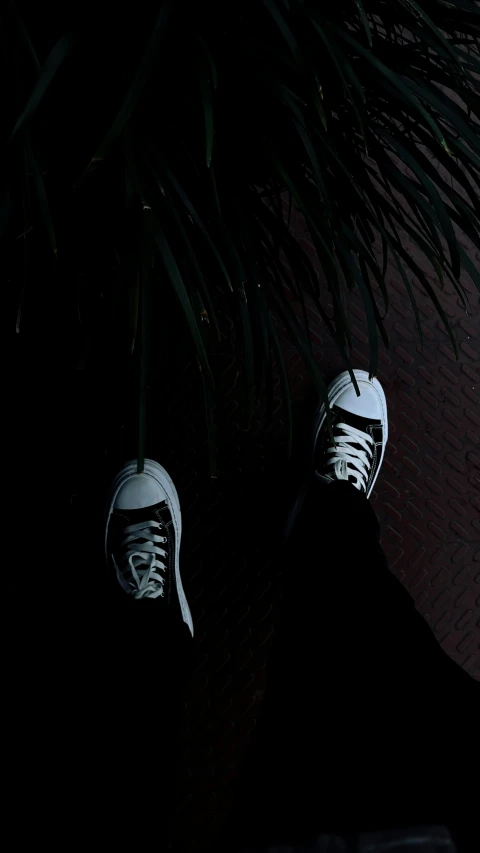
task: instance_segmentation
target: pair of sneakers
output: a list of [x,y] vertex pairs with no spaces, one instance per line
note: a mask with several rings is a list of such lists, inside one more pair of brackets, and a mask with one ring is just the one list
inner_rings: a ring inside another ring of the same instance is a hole
[[[124,591],[137,599],[159,599],[178,610],[193,635],[193,621],[181,580],[179,561],[182,523],[179,499],[174,483],[164,468],[154,460],[146,459],[143,474],[137,474],[136,462],[128,462],[115,478],[108,503],[105,538],[106,557]],[[369,498],[381,466],[388,437],[387,407],[384,393],[380,383],[361,370],[354,370],[359,392],[358,396],[348,372],[342,373],[328,388],[334,442],[327,427],[325,406],[320,407],[315,421],[313,453],[315,478],[327,485],[337,480],[347,481]],[[297,500],[296,511],[301,507]]]

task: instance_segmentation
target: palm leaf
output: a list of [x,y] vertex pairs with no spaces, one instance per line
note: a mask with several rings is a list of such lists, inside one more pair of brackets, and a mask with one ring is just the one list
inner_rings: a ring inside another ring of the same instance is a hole
[[170,192],[166,193],[155,169],[149,164],[152,174],[153,181],[156,182],[162,195],[167,199],[171,216],[175,223],[180,240],[184,248],[185,254],[193,275],[202,297],[205,303],[208,320],[212,322],[219,340],[220,340],[220,332],[216,314],[212,299],[194,250],[191,238],[187,232],[186,227],[182,218],[182,212],[178,207]]
[[[454,335],[443,305],[445,282],[450,282],[467,306],[462,270],[480,287],[480,276],[464,247],[465,238],[480,251],[480,7],[472,0],[347,0],[339,5],[299,0],[266,0],[258,5],[241,4],[215,15],[166,1],[158,11],[116,15],[115,30],[99,16],[94,28],[81,27],[76,38],[64,34],[51,51],[48,34],[25,3],[20,18],[14,1],[8,0],[6,70],[12,81],[5,104],[7,131],[0,227],[7,280],[19,281],[28,301],[34,276],[46,275],[46,248],[36,234],[44,230],[75,282],[86,280],[87,327],[96,330],[92,358],[101,357],[104,338],[141,358],[144,252],[150,252],[152,286],[168,285],[181,311],[174,317],[188,329],[203,375],[210,470],[215,466],[212,379],[209,366],[210,328],[218,328],[217,315],[230,312],[235,323],[249,422],[262,388],[273,394],[273,361],[285,401],[289,392],[279,328],[284,328],[301,355],[324,403],[327,399],[322,374],[310,341],[309,312],[313,306],[350,371],[353,350],[348,300],[355,290],[363,301],[371,372],[377,369],[379,335],[386,345],[391,263],[396,266],[421,339],[418,288],[431,301],[454,345]],[[28,187],[35,187],[34,207],[42,223],[29,240],[15,241],[30,229]],[[88,180],[71,185],[95,149],[103,165],[88,169]],[[126,287],[109,287],[112,257]],[[65,338],[76,340],[77,330],[65,314]],[[292,409],[286,408],[286,425],[291,447]],[[56,22],[57,33],[68,32],[64,19],[61,11]],[[136,56],[133,70],[125,76],[129,55]],[[331,318],[324,309],[326,295],[334,308]],[[139,459],[144,457],[144,440],[139,438]],[[28,149],[28,171],[25,175],[25,145]]]
[[449,247],[452,267],[454,271],[455,276],[459,277],[460,271],[460,266],[458,244],[451,220],[451,213],[450,209],[447,210],[435,186],[419,163],[418,158],[414,157],[398,139],[394,139],[389,133],[382,129],[377,129],[377,133],[390,144],[391,148],[397,153],[405,164],[410,167],[419,180],[420,186],[424,192],[428,193],[428,197],[436,212],[441,225],[442,231],[447,241]]
[[238,291],[238,300],[243,332],[245,359],[246,396],[247,402],[247,429],[250,429],[253,414],[254,396],[254,371],[253,340],[247,298],[243,285]]
[[73,37],[66,35],[61,37],[52,49],[40,70],[34,86],[20,114],[17,119],[7,142],[11,145],[15,142],[18,136],[27,129],[34,116],[41,104],[55,76],[63,63],[69,54],[73,45]]
[[370,47],[372,47],[372,38],[370,26],[362,0],[354,0],[356,6],[359,12],[360,18],[368,40]]
[[207,168],[210,168],[212,156],[214,133],[213,113],[212,90],[212,85],[208,75],[204,73],[200,75],[200,89],[203,108],[205,129],[205,138],[206,162]]
[[166,0],[162,5],[151,35],[136,72],[111,126],[97,150],[93,160],[103,160],[113,144],[122,132],[138,103],[151,74],[158,60],[158,55],[160,46],[167,33],[167,26],[171,9],[171,0]]
[[9,221],[12,207],[11,193],[9,189],[6,189],[1,199],[0,204],[0,238],[1,238],[8,222]]
[[220,269],[223,274],[230,289],[233,290],[230,276],[218,248],[209,232],[208,225],[203,222],[192,202],[190,200],[178,180],[166,165],[164,165],[165,176],[179,196],[186,209],[199,229],[216,260]]
[[159,222],[153,215],[149,212],[150,227],[165,270],[170,281],[193,339],[201,366],[206,378],[213,388],[214,383],[203,341],[194,315],[187,291],[174,256]]
[[288,378],[281,346],[270,318],[268,318],[268,326],[269,334],[275,356],[275,359],[279,376],[282,397],[285,409],[286,417],[287,447],[287,458],[291,457],[293,438],[293,424],[291,400]]
[[299,54],[298,46],[295,38],[289,26],[274,0],[264,0],[264,4],[282,35],[286,42],[295,59],[297,59]]
[[327,390],[323,376],[313,354],[310,343],[301,329],[295,316],[287,300],[282,294],[271,291],[272,301],[276,311],[285,325],[303,357],[308,370],[311,376],[320,398],[326,408],[328,428],[333,440],[333,434],[331,426],[331,421]]
[[143,242],[141,262],[141,279],[140,283],[141,301],[140,313],[141,317],[140,365],[139,372],[139,407],[137,467],[137,474],[143,474],[146,451],[147,411],[148,377],[150,322],[150,286],[152,259],[152,250],[146,233],[143,237]]
[[28,161],[31,168],[39,205],[40,212],[47,232],[53,255],[56,256],[57,252],[57,247],[54,229],[47,195],[43,178],[29,138],[28,137],[26,149]]
[[20,35],[21,41],[26,53],[29,57],[37,74],[39,74],[41,70],[41,65],[27,29],[25,26],[23,19],[14,1],[12,0],[8,0],[8,10],[12,17],[15,23],[15,25]]

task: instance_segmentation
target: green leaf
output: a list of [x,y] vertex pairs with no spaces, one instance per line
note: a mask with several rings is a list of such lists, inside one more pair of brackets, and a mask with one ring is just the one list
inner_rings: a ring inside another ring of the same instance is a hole
[[8,140],[8,144],[12,144],[16,139],[20,133],[25,131],[32,120],[57,72],[69,54],[73,44],[73,38],[69,35],[63,35],[52,49],[41,69],[38,77],[31,93],[21,113],[16,122]]
[[384,81],[383,85],[386,89],[390,89],[395,96],[400,98],[420,115],[428,125],[441,144],[445,142],[443,133],[433,118],[423,107],[418,99],[414,97],[411,88],[405,84],[398,74],[392,71],[372,53],[365,49],[345,31],[331,24],[333,31],[342,38],[363,56],[376,70],[382,74],[384,78],[390,82],[391,86],[387,87]]
[[40,212],[46,229],[53,254],[56,258],[57,252],[57,248],[55,234],[46,191],[42,175],[29,137],[28,136],[26,145],[27,157],[31,168],[39,205]]
[[[388,176],[390,182],[395,189],[402,194],[424,227],[424,235],[435,247],[440,258],[444,261],[445,257],[437,231],[436,222],[434,218],[434,209],[417,189],[413,181],[408,179],[399,169],[395,167],[392,161],[384,152],[377,149],[375,155],[384,177]],[[391,211],[401,226],[410,219],[406,209]],[[421,220],[418,205],[426,213]],[[427,255],[429,258],[431,253],[426,242],[424,244],[427,248]],[[418,229],[418,223],[414,224]]]
[[264,0],[264,4],[270,13],[278,28],[290,49],[295,59],[298,59],[299,54],[298,45],[291,29],[288,25],[276,4],[274,0]]
[[92,160],[104,160],[111,147],[120,135],[137,105],[147,82],[158,60],[162,41],[167,32],[167,25],[170,14],[172,2],[168,0],[167,2],[163,2],[149,41],[143,54],[136,73],[128,89],[125,97],[116,115],[112,125],[103,140]]
[[450,339],[457,359],[458,359],[458,349],[454,333],[450,323],[440,302],[432,286],[425,275],[422,270],[399,242],[396,246],[397,253],[403,258],[405,263],[413,270],[418,280],[433,303],[441,319],[445,326],[448,335]]
[[[402,194],[405,200],[417,218],[418,222],[410,215],[406,207],[391,209],[387,200],[377,197],[377,205],[383,209],[387,206],[393,216],[398,222],[400,227],[404,227],[412,235],[412,230],[407,228],[408,222],[414,227],[414,238],[417,243],[419,223],[423,227],[423,234],[422,243],[426,250],[427,257],[430,257],[432,250],[437,252],[440,259],[446,264],[446,260],[436,227],[436,220],[432,218],[433,209],[415,188],[413,181],[407,179],[400,170],[394,168],[388,157],[377,154],[377,164],[381,164],[382,173],[386,182],[387,178],[392,186]],[[419,207],[423,209],[426,215],[422,216]]]
[[458,276],[460,272],[460,266],[458,244],[450,217],[437,189],[433,183],[419,164],[417,159],[395,138],[390,134],[381,128],[377,128],[377,133],[389,143],[394,152],[398,154],[402,160],[414,173],[417,177],[424,192],[426,192],[434,207],[440,222],[442,230],[449,247],[452,266],[454,270],[454,274]]
[[38,75],[41,69],[41,66],[36,52],[28,32],[16,4],[13,0],[9,0],[8,4],[10,13],[14,19],[26,52],[30,59]]
[[[320,25],[314,19],[313,24],[321,39],[324,46],[333,62],[335,68],[345,88],[345,92],[350,96],[351,100],[350,102],[359,126],[360,133],[363,138],[366,151],[368,148],[365,121],[357,105],[353,94],[357,95],[363,105],[365,102],[365,93],[361,85],[350,64],[344,55],[339,49],[334,39],[326,34]],[[353,93],[351,91],[349,87],[349,82],[353,89]]]
[[[409,180],[398,170],[389,169],[388,164],[381,162],[389,172],[392,182],[398,185],[400,190],[409,201],[410,205],[414,206],[409,196],[413,196],[425,210],[426,216],[421,220],[424,226],[423,233],[418,231],[418,225],[414,228],[410,227],[407,214],[402,208],[391,210],[391,216],[397,219],[399,226],[405,230],[422,250],[426,258],[434,268],[441,282],[443,279],[442,269],[446,271],[463,303],[466,304],[466,296],[463,288],[458,281],[458,276],[451,275],[440,243],[435,230],[441,231],[441,225],[433,207],[414,189],[413,182]],[[449,215],[453,220],[457,221],[466,234],[470,236],[475,244],[477,238],[477,232],[472,231],[467,220],[460,218],[455,209],[449,209]],[[438,251],[438,259],[432,251],[427,241],[429,234]],[[463,207],[463,202],[458,198],[456,203]],[[447,187],[445,191],[448,196],[451,190]],[[384,207],[386,202],[382,201],[379,206]]]
[[293,425],[291,399],[288,377],[282,352],[279,340],[270,318],[268,318],[268,326],[270,338],[273,348],[278,372],[283,402],[285,407],[287,439],[287,458],[290,459],[292,450],[293,438]]
[[[450,121],[451,125],[460,136],[471,145],[474,152],[478,150],[478,137],[473,130],[473,125],[465,120],[465,113],[455,105],[447,95],[428,83],[428,81],[422,80],[421,83],[413,72],[405,81],[407,86],[414,94],[437,110],[442,119],[442,122]],[[445,127],[444,138],[449,130]],[[446,141],[442,137],[441,142]],[[455,137],[449,137],[453,140]]]
[[233,292],[232,283],[228,272],[219,251],[212,238],[208,226],[202,220],[193,204],[188,197],[180,183],[164,162],[162,167],[168,180],[179,196],[201,233],[207,244],[211,250],[222,272],[225,277],[230,290]]
[[206,59],[209,69],[210,73],[210,77],[212,84],[214,90],[216,90],[218,85],[218,78],[216,64],[214,60],[211,52],[207,46],[206,42],[199,33],[196,33],[195,36],[199,43]]
[[210,168],[209,171],[209,175],[212,191],[212,193],[217,211],[220,217],[222,217],[222,214],[217,189],[214,169]]
[[356,265],[355,260],[347,250],[339,253],[339,257],[343,258],[344,262],[349,270],[353,279],[356,283],[360,292],[365,311],[367,322],[369,346],[369,371],[371,376],[376,376],[378,367],[378,340],[377,327],[378,319],[375,315],[374,303],[373,303],[368,289]]
[[[271,348],[270,344],[268,323],[269,317],[269,311],[266,305],[263,292],[264,288],[263,283],[258,283],[252,289],[253,297],[255,304],[255,308],[252,312],[252,315],[258,323],[259,327],[259,334],[261,347],[259,355],[255,362],[256,368],[259,376],[258,383],[259,392],[262,390],[268,373],[271,369]],[[269,267],[266,261],[265,266],[265,271]]]
[[480,274],[478,270],[472,262],[465,251],[461,245],[460,247],[460,256],[462,265],[479,291],[480,293]]
[[8,188],[3,194],[1,199],[0,208],[0,238],[2,237],[3,233],[8,222],[10,217],[11,211],[11,193]]
[[149,163],[152,174],[153,180],[158,186],[162,195],[167,199],[169,212],[177,227],[177,230],[184,248],[185,254],[205,303],[208,320],[212,322],[219,340],[220,340],[220,332],[216,314],[209,290],[189,236],[187,233],[181,214],[170,192],[166,194],[159,177],[153,166]]
[[150,287],[152,260],[152,250],[145,234],[143,236],[140,279],[141,301],[141,329],[139,375],[139,410],[137,464],[137,474],[143,474],[146,451],[147,405],[150,322]]
[[245,357],[246,394],[247,402],[247,429],[250,429],[253,415],[254,399],[254,369],[253,342],[251,326],[245,289],[243,286],[237,291],[240,314],[242,323],[244,343]]
[[310,343],[303,332],[287,300],[282,295],[271,290],[270,291],[273,303],[277,312],[284,323],[300,353],[312,378],[320,398],[326,407],[327,415],[327,423],[330,434],[333,440],[328,393],[323,376],[313,354]]
[[[262,241],[268,256],[267,262],[271,272],[276,280],[278,289],[282,288],[282,280],[300,303],[303,316],[305,331],[310,340],[310,332],[305,300],[304,295],[304,288],[308,293],[309,288],[307,282],[309,278],[309,273],[307,264],[299,251],[298,258],[293,252],[291,255],[286,245],[282,248],[289,264],[292,275],[289,276],[279,256],[275,256],[268,241],[268,234],[266,234],[267,239]],[[326,317],[328,325],[334,336],[335,332],[328,317]],[[314,291],[311,296],[315,296]]]
[[213,387],[214,385],[213,379],[201,336],[183,280],[181,276],[173,253],[158,221],[150,212],[149,216],[153,224],[153,235],[163,263],[180,305],[195,344],[198,358],[201,364],[206,377]]
[[210,82],[202,72],[200,75],[200,88],[203,108],[205,128],[206,166],[210,168],[212,156],[214,132],[213,113],[212,92]]
[[[438,28],[427,14],[426,11],[413,0],[403,0],[404,5],[408,6],[415,10],[418,16],[424,21],[434,34],[438,42],[438,48],[443,47],[454,61],[454,62],[459,64],[459,57],[457,52],[453,50],[445,36]],[[424,33],[421,34],[424,38]]]
[[415,299],[412,288],[400,259],[391,241],[382,225],[380,226],[385,239],[388,244],[393,256],[395,263],[404,283],[410,301],[413,309],[421,346],[423,347],[423,330],[420,316],[416,300]]
[[383,323],[383,319],[380,315],[371,284],[367,265],[362,255],[357,256],[360,271],[360,275],[367,288],[369,294],[373,309],[376,325],[381,334],[384,345],[387,350],[389,347],[389,339]]
[[[368,243],[366,238],[363,244],[356,236],[352,230],[345,222],[341,227],[342,233],[346,236],[347,246],[353,250],[361,263],[365,265],[365,277],[369,275],[366,270],[367,264],[379,285],[385,305],[387,311],[389,301],[385,283],[382,278],[376,259],[372,252],[368,248]],[[363,228],[359,219],[356,224],[359,230]],[[370,288],[371,297],[374,304],[375,302]],[[381,328],[382,322],[376,324]]]
[[348,322],[346,318],[342,302],[342,285],[337,262],[322,236],[321,232],[316,227],[310,220],[308,216],[307,221],[311,239],[329,283],[329,291],[332,296],[335,319],[335,325],[336,335],[344,352],[344,348],[343,339],[351,349],[351,337]]
[[322,202],[329,211],[330,208],[330,201],[326,189],[324,180],[316,152],[313,144],[304,126],[299,122],[295,122],[296,129],[302,140],[308,155],[312,164],[313,171]]
[[479,179],[478,170],[480,170],[480,157],[459,138],[451,134],[446,130],[445,132],[446,138],[451,148],[458,151],[461,156],[462,154],[461,161],[463,165],[473,177],[471,169],[469,166],[476,170],[475,174],[477,182]]
[[[461,186],[462,190],[466,193],[473,208],[478,215],[480,215],[480,187],[474,187],[473,176],[469,179],[458,165],[453,156],[445,154],[442,149],[436,149],[435,156],[454,180]],[[449,190],[452,203],[456,203],[455,199],[459,199],[458,193],[452,189],[452,185],[447,182],[441,175],[438,169],[429,157],[417,147],[415,153],[419,163],[423,165],[424,170],[428,173],[431,179],[435,181],[442,191]],[[422,143],[427,144],[424,134],[417,124],[414,131]]]
[[370,26],[365,10],[362,0],[354,0],[356,6],[359,12],[360,16],[370,47],[372,47],[372,38]]
[[206,377],[213,387],[213,378],[208,361],[200,331],[198,327],[188,294],[173,253],[168,242],[158,219],[153,213],[150,206],[145,201],[147,194],[138,173],[130,145],[125,145],[125,151],[130,177],[142,204],[147,226],[157,246],[164,267],[179,303],[196,348],[197,356]]
[[138,274],[134,276],[130,276],[130,280],[128,285],[129,307],[129,352],[132,356],[135,350],[138,331],[138,322],[140,310],[140,280]]

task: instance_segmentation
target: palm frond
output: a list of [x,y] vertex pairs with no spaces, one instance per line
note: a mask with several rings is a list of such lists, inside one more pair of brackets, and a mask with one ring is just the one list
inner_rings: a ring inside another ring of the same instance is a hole
[[[95,278],[94,265],[81,260],[92,237],[89,210],[105,212],[97,237],[107,258],[118,246],[127,278],[126,299],[137,293],[142,254],[121,249],[141,213],[152,254],[151,288],[171,288],[199,361],[204,381],[210,463],[213,471],[214,403],[207,337],[201,321],[206,315],[220,338],[219,305],[227,306],[234,321],[244,369],[249,422],[260,389],[273,386],[274,362],[284,398],[289,388],[274,318],[278,319],[301,354],[323,400],[326,388],[309,339],[308,304],[314,304],[350,371],[352,341],[346,304],[352,291],[361,297],[370,347],[370,372],[376,372],[379,349],[388,343],[385,320],[389,305],[389,265],[396,266],[421,337],[422,331],[415,287],[427,294],[456,347],[444,303],[443,283],[450,281],[467,307],[467,294],[460,278],[464,270],[479,288],[480,275],[464,250],[463,237],[480,249],[480,8],[474,0],[350,0],[328,5],[317,0],[267,0],[254,4],[235,2],[219,12],[218,5],[163,2],[159,10],[131,16],[118,10],[114,40],[107,19],[91,31],[80,21],[58,19],[54,36],[12,0],[5,20],[10,40],[5,63],[13,78],[6,110],[8,132],[3,160],[4,186],[0,200],[0,228],[8,264],[18,263],[13,243],[24,232],[25,146],[36,199],[28,227],[45,234],[71,267]],[[314,262],[289,226],[292,205],[304,219],[307,239],[317,254]],[[30,277],[45,260],[39,241],[25,242]],[[128,348],[139,329],[128,322]],[[289,446],[291,442],[291,408],[286,415]],[[331,316],[324,308],[326,296],[333,306]],[[88,162],[83,181],[75,181]],[[125,172],[131,183],[125,194]]]

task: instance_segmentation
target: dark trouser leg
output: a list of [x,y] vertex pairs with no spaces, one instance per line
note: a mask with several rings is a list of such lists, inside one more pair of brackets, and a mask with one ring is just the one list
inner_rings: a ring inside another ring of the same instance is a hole
[[478,807],[478,781],[471,777],[478,762],[479,685],[445,655],[422,617],[417,613],[407,592],[389,571],[379,543],[379,522],[364,496],[347,482],[327,486],[313,485],[286,549],[284,620],[269,669],[267,696],[256,743],[240,788],[237,813],[248,843],[303,839],[322,831],[347,831],[436,823],[469,832],[467,825]]

